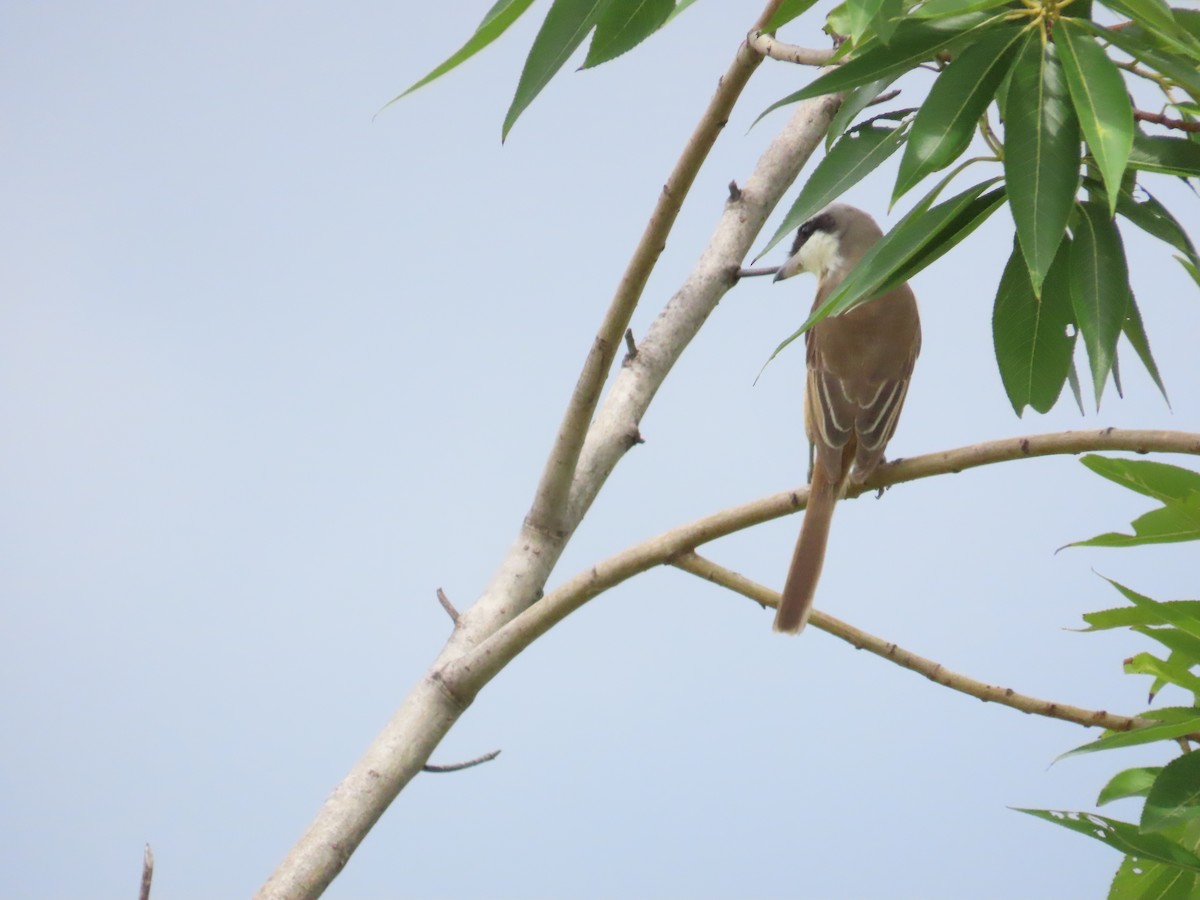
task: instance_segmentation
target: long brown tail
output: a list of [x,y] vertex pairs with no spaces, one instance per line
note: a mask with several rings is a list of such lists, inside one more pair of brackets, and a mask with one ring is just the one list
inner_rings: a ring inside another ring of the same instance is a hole
[[808,501],[802,525],[773,625],[773,631],[795,635],[805,627],[811,611],[815,592],[822,568],[832,516],[840,493],[841,485],[831,481],[819,455],[814,463]]

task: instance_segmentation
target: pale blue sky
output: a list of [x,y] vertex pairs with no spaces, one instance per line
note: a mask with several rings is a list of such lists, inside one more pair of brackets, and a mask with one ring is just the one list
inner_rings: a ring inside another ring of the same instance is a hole
[[[439,585],[462,607],[480,590],[518,528],[579,364],[664,178],[757,7],[707,0],[629,57],[554,81],[500,146],[500,123],[544,4],[481,58],[373,119],[380,106],[456,48],[491,2],[465,4],[9,4],[0,29],[0,242],[0,598],[0,827],[0,897],[132,897],[146,840],[158,855],[155,896],[181,899],[252,894],[435,655],[450,627],[433,594]],[[443,763],[502,748],[499,761],[459,775],[421,776],[404,792],[331,889],[329,897],[1101,897],[1119,857],[1104,847],[1008,810],[1009,806],[1087,808],[1111,771],[1166,758],[1159,747],[1049,763],[1094,732],[978,703],[812,631],[794,641],[771,635],[769,613],[680,572],[659,569],[595,601],[552,632],[488,687],[435,755]],[[1148,647],[1135,635],[1074,635],[1080,614],[1118,601],[1093,569],[1162,599],[1195,595],[1195,551],[1185,545],[1128,552],[1053,551],[1066,542],[1124,526],[1148,504],[1058,457],[908,485],[839,510],[817,606],[973,676],[1065,702],[1136,713],[1149,685],[1121,673],[1121,659]],[[801,353],[786,353],[751,387],[762,361],[809,307],[812,280],[758,280],[729,293],[659,395],[641,429],[647,441],[623,461],[565,556],[553,583],[636,541],[719,508],[802,483]],[[1200,430],[1200,294],[1162,246],[1127,232],[1135,288],[1174,407],[1170,411],[1126,349],[1123,402],[1110,389],[1100,414],[1013,417],[991,357],[990,305],[1012,232],[1005,212],[915,281],[926,337],[893,455],[909,455],[1019,434],[1113,425]],[[755,115],[812,73],[766,63],[698,181],[633,324],[639,335],[684,277],[713,229],[731,179],[744,179],[785,112],[746,132]],[[704,551],[763,583],[780,584],[799,522],[795,517],[734,537]],[[1200,234],[1200,201],[1171,178],[1151,182],[1194,234]],[[847,197],[884,220],[895,163]]]

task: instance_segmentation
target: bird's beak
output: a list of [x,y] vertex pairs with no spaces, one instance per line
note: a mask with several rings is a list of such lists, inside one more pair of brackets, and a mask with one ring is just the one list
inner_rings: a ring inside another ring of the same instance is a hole
[[782,266],[780,266],[773,280],[775,282],[789,278],[804,271],[800,258],[800,254],[798,252],[787,259]]

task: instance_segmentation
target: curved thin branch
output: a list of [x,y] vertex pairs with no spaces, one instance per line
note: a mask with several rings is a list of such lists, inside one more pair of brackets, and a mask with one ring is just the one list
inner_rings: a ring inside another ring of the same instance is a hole
[[[807,503],[807,487],[771,495],[739,506],[726,509],[637,544],[568,579],[467,654],[451,662],[439,673],[442,679],[464,693],[474,693],[529,644],[591,598],[640,573],[725,535],[798,511]],[[899,460],[879,467],[866,482],[847,491],[850,498],[885,487],[937,475],[957,473],[971,468],[1019,459],[1096,451],[1167,452],[1200,455],[1200,434],[1152,430],[1126,430],[1110,428],[1097,431],[1072,431],[1034,436],[1010,438]]]
[[1169,117],[1164,114],[1134,109],[1134,120],[1147,122],[1165,127],[1190,133],[1200,133],[1200,121],[1192,121]]
[[747,37],[747,45],[762,56],[786,62],[817,67],[828,65],[833,59],[834,51],[807,48],[778,41],[771,35],[755,28]]
[[[586,358],[542,474],[527,520],[531,527],[553,534],[565,534],[571,530],[567,522],[567,501],[586,433],[623,335],[699,169],[725,125],[739,96],[763,57],[742,43],[661,191],[660,196],[614,294]],[[755,29],[767,24],[783,0],[769,0],[758,19]]]
[[[1094,726],[1116,731],[1126,731],[1159,723],[1154,720],[1113,714],[1102,710],[1091,710],[1021,694],[1011,689],[989,684],[952,671],[940,664],[859,629],[825,613],[813,609],[809,624],[850,644],[919,674],[940,685],[987,702],[995,702],[1027,713],[1060,719],[1088,727]],[[672,558],[671,565],[743,595],[763,606],[777,607],[779,597],[778,593],[691,551]]]

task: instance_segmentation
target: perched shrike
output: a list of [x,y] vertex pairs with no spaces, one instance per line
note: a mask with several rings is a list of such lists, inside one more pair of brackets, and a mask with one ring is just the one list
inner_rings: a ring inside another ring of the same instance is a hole
[[[807,508],[774,623],[774,631],[793,634],[802,630],[808,620],[825,553],[832,515],[849,479],[861,484],[883,460],[885,448],[895,429],[922,340],[916,299],[907,284],[903,284],[841,315],[824,318],[806,333],[807,369],[804,410],[806,433],[815,450]],[[819,280],[813,310],[824,302],[883,233],[870,215],[850,205],[834,204],[800,226],[789,257],[776,274],[776,282],[802,272],[813,272]]]

